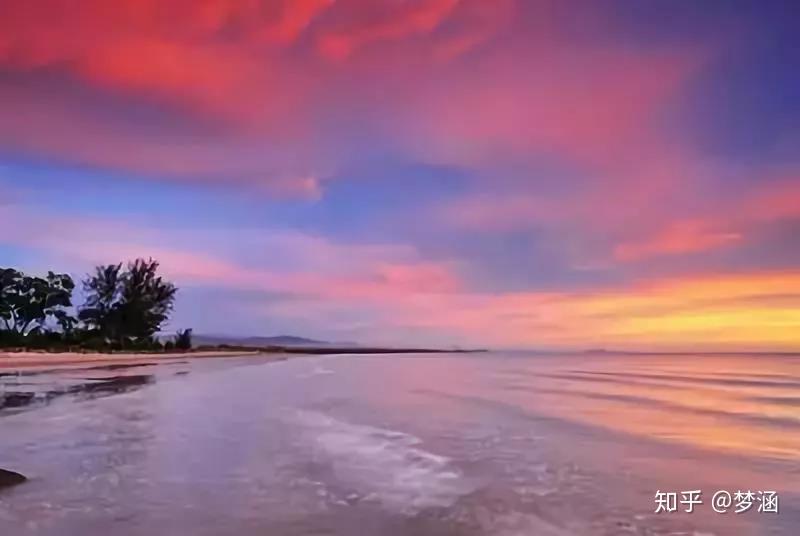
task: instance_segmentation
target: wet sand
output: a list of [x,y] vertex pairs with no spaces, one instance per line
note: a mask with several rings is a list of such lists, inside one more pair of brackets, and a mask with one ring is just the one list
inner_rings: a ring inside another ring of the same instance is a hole
[[[538,355],[499,351],[489,354],[382,356],[335,355],[271,362],[271,355],[225,359],[185,359],[177,363],[123,367],[114,365],[0,377],[0,391],[11,396],[0,410],[0,466],[27,476],[29,481],[0,491],[0,521],[6,533],[42,536],[176,534],[198,536],[280,536],[378,534],[388,536],[669,536],[795,536],[800,525],[800,416],[800,360],[768,355],[725,356]],[[711,501],[718,490],[774,490],[780,498],[780,514],[759,512],[757,503],[746,513],[715,513]],[[693,512],[655,513],[656,491],[702,490],[702,501]]]
[[31,352],[0,352],[0,372],[33,371],[79,369],[89,366],[113,365],[169,364],[190,359],[215,358],[225,358],[251,356],[269,357],[274,356],[275,360],[286,359],[285,355],[253,351],[199,351],[197,352],[150,353],[79,353],[75,352],[55,353]]
[[261,361],[278,361],[287,359],[291,355],[370,354],[439,354],[484,352],[484,350],[453,350],[418,348],[354,347],[316,346],[276,346],[262,349],[244,350],[200,350],[189,352],[151,353],[91,353],[69,352],[58,353],[38,352],[0,352],[0,372],[29,371],[51,371],[84,368],[88,365],[124,365],[165,364],[190,359],[215,358],[239,358],[249,356],[258,356]]

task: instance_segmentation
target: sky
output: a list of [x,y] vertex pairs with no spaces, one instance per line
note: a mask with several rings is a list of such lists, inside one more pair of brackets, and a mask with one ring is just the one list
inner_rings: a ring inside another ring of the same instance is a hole
[[167,331],[191,327],[198,333],[240,335],[295,334],[335,341],[505,348],[617,348],[633,350],[800,350],[800,7],[792,1],[333,0],[115,0],[1,0],[0,9],[0,263],[37,274],[51,269],[81,278],[96,265],[152,256],[181,290]]

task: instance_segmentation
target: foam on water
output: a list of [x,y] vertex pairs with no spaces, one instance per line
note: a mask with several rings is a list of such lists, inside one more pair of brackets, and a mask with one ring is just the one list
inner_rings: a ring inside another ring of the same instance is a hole
[[323,367],[317,366],[308,372],[302,373],[298,375],[298,378],[310,378],[315,376],[319,376],[330,375],[334,374],[334,371],[327,369]]
[[310,411],[296,411],[295,420],[308,431],[316,447],[333,467],[338,480],[356,489],[363,497],[379,501],[384,507],[405,513],[414,513],[426,508],[451,506],[460,497],[474,490],[474,486],[464,478],[460,470],[454,466],[450,458],[424,450],[421,446],[422,441],[415,436],[401,432],[341,421],[321,413]]

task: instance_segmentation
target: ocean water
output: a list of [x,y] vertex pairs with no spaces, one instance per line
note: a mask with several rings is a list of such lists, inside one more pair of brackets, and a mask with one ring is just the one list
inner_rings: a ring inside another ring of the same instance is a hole
[[[93,370],[0,377],[6,407],[0,411],[0,466],[29,475],[29,483],[0,491],[0,534],[17,535],[354,535],[520,535],[800,535],[800,357],[767,355],[545,355],[509,353],[300,357],[274,363],[252,358],[210,360],[113,370]],[[778,513],[758,511],[758,501],[746,512],[715,513],[710,501],[717,491],[772,491],[778,495]],[[656,513],[656,492],[677,493],[677,511]],[[700,490],[702,503],[686,514],[680,492]]]

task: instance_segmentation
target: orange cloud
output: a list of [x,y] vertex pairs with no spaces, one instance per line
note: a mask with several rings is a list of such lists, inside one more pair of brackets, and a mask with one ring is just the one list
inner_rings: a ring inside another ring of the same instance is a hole
[[464,294],[437,297],[424,308],[412,307],[400,311],[393,319],[398,325],[445,333],[474,344],[498,344],[516,346],[585,348],[598,347],[649,350],[657,349],[694,350],[796,349],[800,324],[800,273],[794,271],[734,274],[721,273],[678,279],[666,279],[587,292],[525,292],[494,295]]

